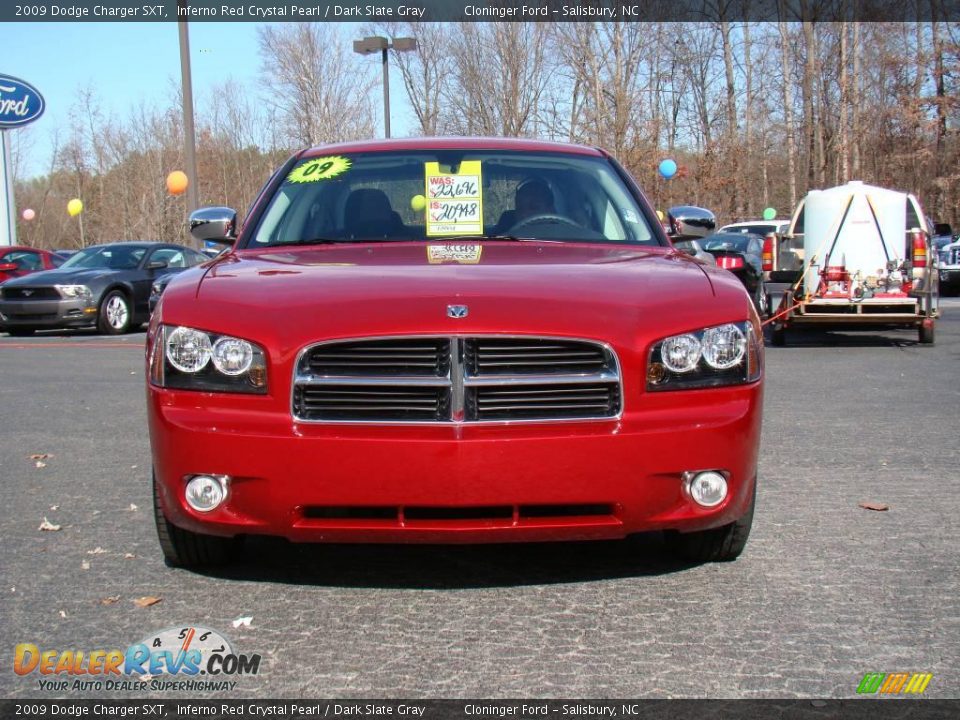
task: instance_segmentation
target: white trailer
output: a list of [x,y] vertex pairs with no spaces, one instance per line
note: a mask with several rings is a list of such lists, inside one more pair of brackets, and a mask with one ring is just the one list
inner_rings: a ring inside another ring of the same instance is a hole
[[814,324],[852,327],[886,325],[918,327],[920,343],[933,343],[938,304],[938,280],[930,244],[930,229],[918,201],[913,195],[851,181],[843,186],[810,192],[796,209],[786,236],[802,261],[802,268],[784,292],[771,319],[774,344],[784,344],[786,329]]

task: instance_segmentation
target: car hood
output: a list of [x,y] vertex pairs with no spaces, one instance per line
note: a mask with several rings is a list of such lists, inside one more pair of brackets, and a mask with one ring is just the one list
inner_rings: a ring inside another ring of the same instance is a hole
[[[481,244],[450,242],[442,243],[351,244],[288,249],[276,248],[232,254],[210,267],[197,284],[184,277],[169,286],[164,295],[163,321],[209,328],[253,338],[273,335],[282,347],[294,346],[311,339],[413,333],[489,333],[522,332],[604,338],[619,334],[627,343],[640,328],[675,327],[694,328],[722,315],[721,322],[748,317],[746,295],[734,276],[714,273],[686,255],[671,249],[541,242],[489,242]],[[468,316],[456,319],[447,316],[448,305],[467,305]],[[715,297],[731,284],[736,286],[733,304]]]
[[28,286],[32,287],[47,286],[58,284],[89,284],[109,275],[127,271],[107,269],[79,269],[73,270],[55,269],[36,272],[7,282],[11,286]]

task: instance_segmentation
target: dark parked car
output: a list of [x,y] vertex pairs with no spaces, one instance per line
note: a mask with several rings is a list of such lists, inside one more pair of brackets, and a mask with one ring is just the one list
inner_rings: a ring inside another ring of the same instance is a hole
[[94,326],[106,334],[121,334],[138,326],[149,319],[148,300],[152,283],[160,276],[175,273],[208,261],[207,257],[189,248],[177,244],[146,242],[124,242],[86,248],[70,258],[59,268],[8,281],[0,289],[0,330],[19,336],[28,335],[39,329],[85,327]]
[[738,277],[750,294],[759,315],[763,317],[768,312],[768,300],[763,279],[762,260],[763,236],[740,232],[718,232],[701,241],[703,250],[713,255],[718,266],[728,270]]
[[59,267],[66,261],[66,257],[46,250],[39,249],[22,246],[13,246],[9,247],[0,247],[0,283],[36,272]]

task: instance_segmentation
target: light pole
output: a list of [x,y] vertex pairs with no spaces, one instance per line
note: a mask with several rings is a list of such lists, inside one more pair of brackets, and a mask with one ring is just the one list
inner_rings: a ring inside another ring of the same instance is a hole
[[371,36],[353,42],[353,51],[359,54],[366,55],[381,53],[382,61],[383,92],[384,98],[384,131],[386,139],[391,137],[390,126],[389,79],[388,50],[393,49],[399,52],[416,50],[417,42],[415,38],[394,38],[391,42],[388,38],[380,36]]
[[[187,215],[191,213],[198,208],[198,180],[196,156],[196,149],[191,72],[188,27],[187,20],[179,20],[178,24],[182,87],[185,172],[188,178],[186,193]],[[178,9],[186,6],[186,0],[178,0]],[[194,247],[198,247],[198,242],[191,237],[190,242]]]

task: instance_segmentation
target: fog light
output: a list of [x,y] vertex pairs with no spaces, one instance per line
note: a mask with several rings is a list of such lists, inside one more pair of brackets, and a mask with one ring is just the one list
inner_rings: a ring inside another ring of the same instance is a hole
[[707,508],[715,507],[722,503],[727,496],[728,488],[726,479],[721,473],[714,471],[706,471],[695,474],[687,473],[686,488],[689,495],[697,504]]
[[185,490],[185,498],[188,505],[198,512],[208,512],[219,506],[227,498],[227,476],[195,475],[188,481]]

